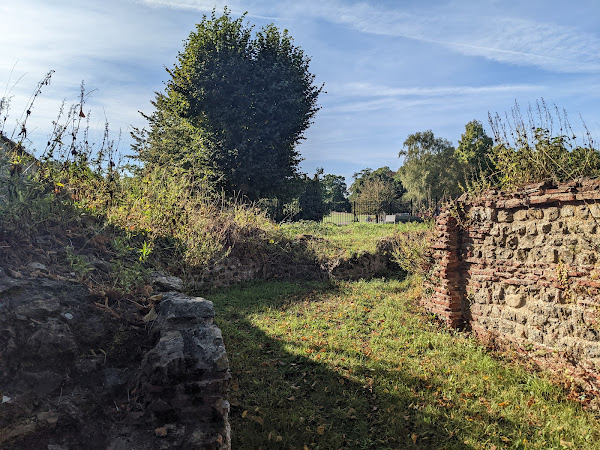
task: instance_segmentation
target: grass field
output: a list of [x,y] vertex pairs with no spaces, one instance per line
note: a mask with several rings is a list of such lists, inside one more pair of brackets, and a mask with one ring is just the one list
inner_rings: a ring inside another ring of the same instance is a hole
[[231,419],[233,448],[250,449],[323,449],[346,448],[360,449],[413,448],[435,449],[566,448],[591,449],[600,448],[600,424],[594,414],[583,410],[579,404],[566,400],[564,392],[541,376],[526,371],[508,356],[491,355],[468,334],[444,331],[416,306],[422,289],[413,281],[374,280],[369,282],[330,284],[263,283],[217,292],[209,298],[215,302],[218,324],[222,330],[230,361],[233,379]]
[[383,224],[360,222],[356,222],[341,226],[330,223],[306,222],[295,222],[280,225],[280,232],[290,238],[295,238],[300,235],[308,236],[308,244],[316,254],[324,258],[345,257],[368,252],[375,253],[378,240],[392,236],[396,233],[426,229],[429,225],[422,223],[415,223]]

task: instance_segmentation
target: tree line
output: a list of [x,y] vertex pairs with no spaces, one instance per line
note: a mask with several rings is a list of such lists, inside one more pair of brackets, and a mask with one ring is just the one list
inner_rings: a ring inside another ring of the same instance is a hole
[[591,141],[578,147],[567,133],[570,127],[559,113],[560,130],[557,138],[545,104],[537,106],[540,120],[536,123],[530,110],[528,122],[513,113],[514,121],[507,123],[490,117],[495,139],[487,135],[480,120],[468,122],[456,148],[449,140],[435,136],[431,130],[416,132],[407,137],[398,155],[404,162],[395,172],[390,167],[366,168],[354,174],[352,184],[348,187],[342,175],[325,174],[321,168],[312,176],[299,172],[301,157],[297,148],[319,109],[318,99],[324,90],[309,69],[310,59],[287,32],[270,24],[257,31],[241,17],[234,20],[226,8],[222,15],[205,16],[185,42],[174,66],[167,69],[168,77],[164,90],[156,93],[151,114],[142,114],[147,121],[147,127],[133,131],[135,157],[140,163],[136,170],[142,173],[164,168],[192,175],[203,189],[246,200],[276,199],[286,205],[289,216],[299,219],[319,219],[333,204],[347,208],[354,201],[388,204],[393,201],[409,201],[430,205],[433,199],[454,198],[463,191],[534,181],[542,176],[564,178],[600,173],[600,158]]

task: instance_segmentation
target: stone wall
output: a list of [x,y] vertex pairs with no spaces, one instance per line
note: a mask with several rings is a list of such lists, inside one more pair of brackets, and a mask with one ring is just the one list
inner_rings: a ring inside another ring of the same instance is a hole
[[494,335],[524,346],[561,355],[596,373],[600,372],[600,257],[599,253],[600,243],[600,181],[587,181],[562,184],[541,183],[527,186],[512,194],[493,191],[477,199],[459,198],[456,210],[442,214],[437,221],[433,250],[434,262],[428,286],[430,295],[424,301],[426,307],[454,327],[466,326],[481,335]]
[[211,302],[200,298],[188,297],[176,291],[183,283],[175,277],[155,276],[150,313],[137,302],[115,301],[73,280],[51,273],[44,264],[33,262],[18,271],[0,267],[0,449],[105,449],[118,450],[141,449],[230,449],[229,406],[226,397],[229,389],[230,375],[221,332],[213,322],[214,310]]
[[171,447],[230,449],[229,403],[225,398],[229,388],[230,377],[228,360],[220,330],[214,323],[214,310],[212,302],[199,297],[193,298],[172,290],[164,294],[160,302],[159,311],[153,327],[156,344],[143,358],[137,387],[142,397],[141,401],[148,416],[148,421],[156,426],[155,434],[162,437]]
[[387,274],[392,271],[396,272],[400,269],[390,260],[391,241],[383,239],[378,242],[376,253],[364,253],[345,258],[334,258],[324,261],[318,261],[316,257],[308,254],[303,258],[293,258],[282,254],[249,256],[231,255],[220,261],[190,273],[191,290],[200,292],[257,280],[321,280],[330,279],[351,280],[366,279]]

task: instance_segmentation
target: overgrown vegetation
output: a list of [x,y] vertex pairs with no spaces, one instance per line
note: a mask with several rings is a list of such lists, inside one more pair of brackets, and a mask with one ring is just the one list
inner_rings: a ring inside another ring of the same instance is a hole
[[403,232],[401,231],[395,233],[392,242],[391,258],[399,265],[399,267],[407,273],[421,277],[425,277],[430,270],[432,265],[431,247],[433,236],[433,231],[432,226],[425,225],[416,229]]
[[[17,251],[22,244],[51,231],[79,230],[83,247],[100,240],[113,254],[112,279],[103,281],[122,291],[131,291],[144,282],[144,277],[154,263],[180,273],[186,266],[202,266],[225,256],[235,248],[243,247],[245,252],[258,253],[285,239],[263,210],[253,205],[224,197],[192,173],[184,170],[156,166],[132,175],[131,168],[120,163],[116,145],[106,124],[103,142],[98,146],[88,141],[91,112],[83,113],[87,96],[82,85],[79,102],[67,109],[63,106],[53,124],[52,136],[36,161],[27,151],[27,121],[34,109],[34,100],[50,82],[51,72],[36,89],[24,120],[17,125],[21,133],[12,133],[19,139],[13,140],[3,137],[3,150],[0,154],[0,216],[1,222],[0,237],[8,250]],[[70,246],[64,260],[82,280],[88,271],[75,246]],[[3,123],[9,110],[3,109]],[[280,245],[282,249],[291,251],[288,245]]]
[[578,140],[569,122],[566,111],[562,111],[556,107],[552,111],[543,100],[536,103],[535,109],[528,107],[526,119],[523,116],[518,105],[513,108],[510,117],[506,114],[504,120],[497,114],[489,119],[494,133],[495,146],[490,150],[490,157],[497,170],[489,180],[490,185],[496,185],[502,188],[513,189],[527,183],[549,180],[556,182],[568,181],[584,177],[595,178],[600,175],[600,155],[591,135],[583,122],[584,136]]
[[231,362],[233,381],[231,418],[233,446],[241,448],[477,448],[600,448],[597,418],[578,404],[565,400],[565,393],[542,375],[527,371],[507,353],[491,354],[468,334],[446,332],[417,307],[421,289],[414,279],[402,282],[379,280],[334,285],[312,284],[265,283],[222,291],[211,296],[216,306],[218,324],[222,329]]

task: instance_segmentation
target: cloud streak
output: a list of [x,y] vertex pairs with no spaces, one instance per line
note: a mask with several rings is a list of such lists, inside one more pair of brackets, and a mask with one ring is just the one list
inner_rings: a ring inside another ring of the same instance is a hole
[[600,37],[596,34],[580,32],[576,28],[512,17],[498,16],[478,17],[476,21],[471,17],[466,21],[464,16],[441,11],[422,10],[424,12],[411,14],[385,10],[365,4],[346,6],[338,2],[336,7],[330,4],[316,9],[328,20],[346,25],[365,33],[385,35],[416,40],[443,46],[456,52],[471,56],[478,56],[503,63],[537,67],[545,70],[559,72],[596,72],[600,70]]
[[[302,2],[283,1],[275,4],[257,1],[252,4],[252,9],[259,17],[271,20],[281,20],[283,16],[297,18],[311,17],[347,27],[364,33],[409,39],[441,46],[460,54],[485,58],[496,62],[535,67],[548,71],[566,73],[587,73],[600,71],[600,37],[596,34],[582,32],[572,27],[508,16],[502,11],[497,11],[492,15],[480,15],[475,18],[442,6],[436,10],[425,6],[407,13],[400,9],[386,8],[368,3],[350,3],[339,0],[322,1],[318,0],[307,0]],[[214,2],[203,0],[143,0],[144,4],[173,8],[209,11],[214,7],[221,8],[226,4],[222,1]],[[233,10],[245,11],[241,3],[229,2]],[[244,8],[251,9],[247,2]]]
[[322,113],[326,115],[330,115],[388,110],[402,110],[419,108],[440,109],[449,104],[454,105],[468,103],[472,104],[489,102],[490,98],[500,96],[514,96],[525,93],[530,94],[543,91],[545,87],[540,85],[524,84],[481,86],[449,86],[427,87],[399,88],[365,82],[351,82],[338,84],[328,87],[328,92],[331,96],[327,110]]

